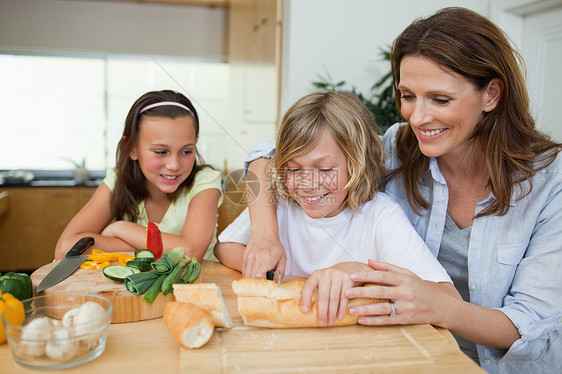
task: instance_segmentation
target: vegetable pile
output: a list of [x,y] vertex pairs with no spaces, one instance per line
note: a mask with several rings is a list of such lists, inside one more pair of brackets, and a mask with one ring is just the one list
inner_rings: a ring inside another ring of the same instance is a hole
[[[146,242],[147,249],[138,249],[133,256],[125,254],[104,252],[94,249],[89,257],[90,261],[86,261],[81,267],[85,269],[103,269],[103,274],[108,278],[115,281],[123,282],[128,291],[135,295],[144,295],[144,300],[151,305],[161,291],[165,296],[172,291],[172,285],[176,283],[193,283],[200,274],[201,266],[195,257],[189,258],[183,248],[177,247],[167,253],[163,254],[163,245],[161,233],[156,223],[148,222]],[[116,260],[118,264],[111,263]]]
[[178,283],[192,283],[199,277],[201,266],[195,257],[190,258],[185,256],[185,250],[180,247],[176,247],[169,252],[164,254],[159,260],[155,260],[155,258],[151,251],[144,249],[136,250],[134,259],[127,261],[126,266],[118,265],[111,265],[104,268],[102,273],[111,280],[123,282],[128,291],[135,295],[144,295],[144,300],[151,305],[161,291],[165,296],[172,291],[172,285]]

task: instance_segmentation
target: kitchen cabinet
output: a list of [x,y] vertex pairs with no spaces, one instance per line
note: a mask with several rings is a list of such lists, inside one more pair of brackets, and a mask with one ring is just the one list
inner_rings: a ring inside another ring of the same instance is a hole
[[229,20],[228,53],[233,79],[233,89],[237,91],[242,100],[241,104],[242,118],[245,123],[276,123],[279,116],[279,106],[281,42],[282,12],[282,0],[231,0],[229,7]]
[[99,1],[114,2],[137,3],[159,4],[178,5],[183,5],[190,6],[194,5],[198,6],[221,7],[228,7],[228,0],[97,0]]
[[60,235],[68,223],[94,193],[96,187],[0,187],[0,194],[5,193],[7,197],[7,207],[5,211],[0,217],[0,272],[13,271],[26,271],[33,270],[53,260],[55,245]]

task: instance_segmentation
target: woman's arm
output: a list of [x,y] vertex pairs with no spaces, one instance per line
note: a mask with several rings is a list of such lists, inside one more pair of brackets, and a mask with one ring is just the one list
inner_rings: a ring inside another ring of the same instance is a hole
[[[127,242],[115,237],[111,237],[101,234],[114,217],[111,211],[110,203],[111,191],[103,182],[96,190],[93,196],[77,214],[73,218],[60,236],[55,249],[55,260],[61,259],[79,239],[85,236],[93,237],[95,241],[93,248],[100,249],[106,251],[131,251],[135,249]],[[85,253],[89,253],[90,250]]]
[[267,271],[274,269],[282,274],[285,274],[286,257],[284,249],[279,239],[279,232],[276,211],[276,205],[273,199],[273,195],[269,188],[268,176],[266,172],[266,167],[269,160],[261,158],[249,163],[247,185],[248,206],[250,214],[251,228],[251,235],[246,247],[243,259],[242,268],[242,273],[244,277],[257,277],[264,278]]
[[373,261],[369,261],[372,270],[352,274],[351,279],[357,282],[373,283],[378,285],[371,287],[356,287],[348,290],[345,295],[350,298],[389,298],[398,306],[396,317],[390,317],[390,305],[385,303],[367,305],[350,308],[350,313],[361,316],[359,323],[367,325],[406,324],[428,323],[444,328],[475,343],[502,350],[508,349],[519,336],[517,329],[501,311],[485,308],[463,301],[450,284],[424,281],[408,270],[392,265]]
[[217,242],[214,249],[214,253],[217,258],[221,263],[230,268],[241,272],[242,266],[242,261],[246,246],[238,243],[230,242],[220,243],[222,242]]

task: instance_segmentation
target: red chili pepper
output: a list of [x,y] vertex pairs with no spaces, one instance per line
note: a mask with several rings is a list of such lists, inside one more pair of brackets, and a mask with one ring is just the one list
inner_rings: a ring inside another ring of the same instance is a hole
[[151,222],[148,222],[146,243],[147,249],[151,251],[154,255],[157,260],[162,256],[163,252],[163,244],[162,240],[161,233],[157,225]]

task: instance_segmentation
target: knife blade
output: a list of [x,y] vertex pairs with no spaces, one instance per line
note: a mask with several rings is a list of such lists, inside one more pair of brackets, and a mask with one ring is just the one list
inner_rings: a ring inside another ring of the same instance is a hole
[[83,237],[73,245],[73,247],[69,250],[65,256],[47,275],[37,287],[37,293],[41,292],[57,284],[69,276],[80,267],[80,265],[89,257],[80,255],[85,252],[87,248],[94,244],[94,238],[90,237]]

